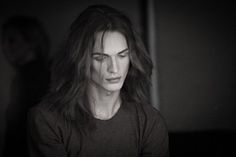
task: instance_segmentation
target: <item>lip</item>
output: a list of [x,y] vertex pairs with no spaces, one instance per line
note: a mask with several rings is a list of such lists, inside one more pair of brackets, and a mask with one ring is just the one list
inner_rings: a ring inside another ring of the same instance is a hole
[[113,77],[111,78],[107,78],[106,80],[110,83],[118,83],[120,81],[121,77]]

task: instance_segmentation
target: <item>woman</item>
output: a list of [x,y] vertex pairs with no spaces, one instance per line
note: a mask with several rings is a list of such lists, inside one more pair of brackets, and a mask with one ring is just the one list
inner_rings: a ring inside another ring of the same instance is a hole
[[29,148],[31,156],[81,157],[86,156],[91,157],[95,156],[129,157],[168,156],[168,135],[165,123],[159,112],[151,106],[148,97],[149,86],[152,67],[152,63],[140,38],[133,28],[130,21],[125,15],[111,7],[99,5],[89,7],[81,13],[71,26],[64,52],[59,55],[52,71],[54,71],[51,91],[39,105],[31,110],[29,114]]
[[11,82],[9,95],[10,99],[9,103],[7,104],[6,117],[6,127],[4,143],[3,156],[8,157],[15,156],[16,151],[18,156],[26,156],[27,152],[27,142],[26,138],[27,122],[27,113],[30,108],[41,101],[41,99],[47,92],[49,86],[50,78],[49,57],[50,47],[50,43],[49,38],[45,29],[43,25],[40,20],[35,17],[29,16],[18,15],[14,15],[6,19],[1,28],[1,39],[2,51],[4,54],[6,59],[10,64],[13,67],[14,75]]

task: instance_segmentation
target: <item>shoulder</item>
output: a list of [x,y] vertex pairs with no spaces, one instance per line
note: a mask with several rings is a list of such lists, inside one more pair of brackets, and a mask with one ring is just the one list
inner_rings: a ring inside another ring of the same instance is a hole
[[134,115],[141,125],[142,126],[145,128],[148,126],[158,125],[159,126],[165,128],[167,127],[166,124],[164,116],[161,114],[160,110],[157,109],[151,105],[147,105],[131,103],[126,103],[127,107],[126,108],[130,111],[131,115]]
[[163,121],[164,119],[164,117],[162,115],[160,111],[151,105],[134,104],[133,104],[132,106],[136,106],[135,107],[138,113],[140,118],[143,120],[153,121],[154,120]]
[[30,118],[34,120],[43,119],[41,118],[51,120],[55,119],[57,114],[56,113],[49,110],[44,107],[40,104],[39,104],[35,106],[30,109],[28,113],[28,118]]
[[167,130],[167,127],[165,119],[163,115],[161,114],[160,110],[159,110],[154,107],[150,105],[147,105],[143,106],[143,108],[147,124],[151,126],[155,125],[157,128]]
[[64,145],[68,138],[67,130],[66,129],[65,124],[61,119],[59,115],[55,112],[50,111],[44,108],[40,105],[39,105],[30,109],[28,113],[28,121],[27,132],[30,154],[33,156],[38,156],[39,153],[42,153],[47,156],[62,156],[60,155],[65,156],[65,149]]
[[141,105],[136,105],[139,122],[141,125],[142,129],[147,130],[145,131],[152,130],[154,128],[159,131],[161,130],[166,132],[168,129],[167,130],[167,125],[164,117],[161,113],[160,110],[156,109],[154,106],[150,105],[145,105],[139,104]]
[[38,104],[30,109],[28,113],[28,123],[29,127],[39,130],[45,129],[48,128],[55,129],[59,127],[63,127],[64,122],[63,118],[59,113],[55,111],[51,111],[43,106],[44,105]]
[[68,130],[69,123],[57,112],[55,111],[51,111],[44,107],[40,105],[31,108],[28,113],[27,125],[29,137],[33,140],[39,142],[46,143],[50,143],[53,141],[63,141],[67,138]]
[[143,105],[142,107],[143,113],[141,120],[141,142],[142,142],[141,146],[142,150],[142,154],[150,154],[150,153],[154,156],[169,156],[168,139],[169,141],[168,134],[168,129],[164,118],[160,111],[152,106],[151,105],[147,106]]
[[154,116],[160,116],[160,111],[153,106],[151,105],[142,105],[143,110],[148,113]]
[[164,118],[161,113],[160,110],[159,110],[151,105],[144,105],[142,106],[144,114],[146,114],[146,115],[148,119],[159,120],[164,120]]

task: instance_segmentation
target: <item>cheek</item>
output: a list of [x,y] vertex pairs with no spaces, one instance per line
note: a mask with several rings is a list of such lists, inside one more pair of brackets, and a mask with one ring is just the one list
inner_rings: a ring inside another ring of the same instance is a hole
[[104,76],[104,66],[100,64],[93,63],[91,67],[91,71],[92,79],[95,80],[102,80]]
[[120,65],[121,65],[121,68],[123,73],[127,73],[129,69],[130,62],[128,58],[127,60],[122,61]]

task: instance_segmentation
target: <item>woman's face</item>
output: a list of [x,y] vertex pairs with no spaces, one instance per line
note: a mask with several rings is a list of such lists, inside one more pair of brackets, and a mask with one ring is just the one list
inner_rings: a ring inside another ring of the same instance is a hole
[[13,29],[7,29],[5,32],[4,38],[3,41],[3,51],[6,56],[6,57],[10,63],[16,66],[19,66],[27,63],[29,56],[33,56],[31,47],[29,43],[24,39],[22,34],[17,30]]
[[[111,92],[118,91],[122,88],[124,82],[129,69],[130,60],[129,56],[129,52],[126,39],[121,33],[114,31],[109,31],[105,33],[103,37],[103,42],[102,39],[102,32],[97,33],[95,37],[95,43],[92,54],[91,76],[91,80],[92,84],[96,86],[96,88],[107,91]],[[103,44],[103,48],[102,50],[102,46]]]

